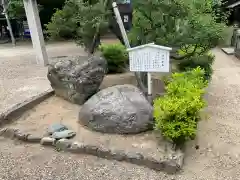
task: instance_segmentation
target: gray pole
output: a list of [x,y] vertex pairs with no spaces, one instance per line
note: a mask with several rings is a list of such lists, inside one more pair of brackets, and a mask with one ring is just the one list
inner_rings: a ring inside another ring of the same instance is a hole
[[[117,22],[119,26],[121,33],[122,34],[125,45],[127,48],[131,48],[130,45],[127,35],[127,34],[124,27],[121,16],[118,9],[116,2],[113,2],[112,5],[114,11],[115,17],[116,15]],[[139,86],[142,91],[146,94],[147,94],[147,87],[146,89],[147,84],[146,79],[147,81],[147,73],[145,73],[135,72],[135,76]],[[143,79],[144,81],[144,82],[142,81]]]
[[121,16],[118,9],[117,4],[118,3],[114,2],[112,4],[115,16],[116,16],[117,22],[119,26],[121,33],[122,34],[125,45],[127,48],[131,48],[130,45],[125,29],[122,21]]
[[4,12],[3,12],[5,16],[7,22],[8,28],[11,38],[11,40],[14,47],[16,45],[16,41],[14,36],[13,33],[12,28],[8,15],[7,10],[8,6],[6,1],[4,0],[2,0],[2,4],[4,9]]

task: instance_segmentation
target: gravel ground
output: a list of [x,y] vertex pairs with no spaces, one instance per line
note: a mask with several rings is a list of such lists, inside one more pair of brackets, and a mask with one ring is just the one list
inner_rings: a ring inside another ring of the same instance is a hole
[[[0,141],[0,179],[3,180],[72,180],[120,180],[137,179],[135,180],[144,179],[156,179],[159,175],[159,174],[151,170],[125,163],[121,163],[116,161],[110,161],[91,156],[80,155],[76,155],[65,153],[54,152],[52,149],[48,148],[44,149],[44,148],[38,145],[14,144],[13,142],[5,140]],[[161,177],[164,177],[163,173]]]
[[[47,74],[47,68],[36,64],[36,56],[31,44],[28,42],[19,42],[15,48],[10,44],[0,44],[0,113],[4,112],[10,107],[23,101],[27,99],[37,95],[51,88],[46,76]],[[82,49],[73,42],[65,41],[63,42],[51,42],[46,45],[46,47],[49,59],[50,60],[55,57],[68,56],[83,55],[87,55]],[[105,43],[111,43],[117,41],[115,40],[107,39],[102,41]]]
[[[14,47],[8,44],[0,45],[0,106],[0,113],[4,111],[10,107],[23,101],[29,98],[45,91],[51,88],[48,80],[47,79],[47,68],[36,64],[36,57],[31,45],[29,44],[25,44]],[[64,42],[59,43],[52,43],[47,45],[48,55],[50,59],[57,56],[76,55],[80,55],[84,54],[83,50],[75,45],[73,42]]]
[[[114,161],[109,161],[90,156],[75,155],[64,153],[54,152],[53,150],[35,145],[17,144],[12,141],[4,140],[0,140],[0,179],[7,180],[25,179],[30,180],[39,179],[43,180],[52,179],[64,179],[101,180],[127,180],[131,179],[142,180],[231,180],[238,180],[240,176],[240,124],[239,122],[240,118],[238,110],[240,107],[240,64],[238,60],[233,57],[229,57],[217,49],[215,49],[216,61],[214,65],[215,72],[211,83],[208,89],[208,93],[207,98],[209,105],[207,109],[210,119],[200,122],[198,137],[194,142],[190,142],[187,146],[184,170],[175,176],[166,175],[160,172],[156,172],[146,168],[140,167],[126,163],[122,163]],[[195,145],[199,145],[199,150],[195,149]]]

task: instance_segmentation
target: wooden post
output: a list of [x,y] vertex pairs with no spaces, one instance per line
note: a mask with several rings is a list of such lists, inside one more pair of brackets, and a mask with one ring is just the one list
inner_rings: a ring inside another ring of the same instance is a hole
[[36,0],[23,0],[28,24],[31,36],[33,47],[35,49],[37,56],[37,63],[45,66],[49,63],[44,40],[42,29],[40,21],[38,9]]

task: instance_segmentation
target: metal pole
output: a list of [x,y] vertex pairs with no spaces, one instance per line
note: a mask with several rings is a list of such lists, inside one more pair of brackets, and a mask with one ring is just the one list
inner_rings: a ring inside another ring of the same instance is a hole
[[[112,5],[114,11],[115,17],[116,15],[117,22],[119,26],[124,42],[124,43],[127,48],[131,48],[130,45],[127,35],[127,34],[124,27],[121,16],[118,9],[117,4],[116,2],[113,2]],[[135,76],[138,84],[140,88],[145,94],[146,96],[147,91],[146,87],[142,81],[141,77],[141,73],[143,77],[146,73],[143,73],[135,72]]]
[[112,5],[114,11],[115,17],[116,15],[117,22],[119,26],[121,33],[122,34],[125,45],[127,48],[131,48],[130,45],[127,35],[127,34],[124,27],[121,16],[118,9],[117,4],[116,2],[113,2]]
[[147,74],[147,82],[148,86],[147,84],[148,90],[148,101],[152,104],[153,103],[152,94],[152,79],[151,74],[149,71]]
[[152,84],[151,73],[149,72],[147,73],[148,81],[148,96],[151,96],[152,94]]

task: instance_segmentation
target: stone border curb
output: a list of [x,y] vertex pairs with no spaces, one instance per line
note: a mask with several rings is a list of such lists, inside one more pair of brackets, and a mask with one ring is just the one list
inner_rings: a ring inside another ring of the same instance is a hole
[[15,105],[10,108],[4,112],[0,114],[0,127],[5,124],[9,123],[14,119],[22,115],[23,113],[32,108],[41,102],[48,98],[54,94],[54,90],[50,89],[30,98],[21,103]]
[[44,146],[49,146],[53,147],[58,151],[62,151],[69,152],[77,154],[86,154],[91,155],[110,160],[124,161],[141,166],[144,166],[157,171],[163,171],[169,174],[173,174],[179,171],[183,164],[184,154],[181,150],[177,150],[175,154],[170,157],[165,157],[167,158],[162,159],[155,157],[149,157],[137,152],[129,152],[122,150],[111,149],[103,147],[96,146],[73,141],[68,139],[63,139],[57,140],[53,138],[49,137],[39,137],[26,133],[20,132],[18,129],[4,128],[0,130],[0,136],[7,138],[14,139],[26,142],[33,143],[39,143]]

